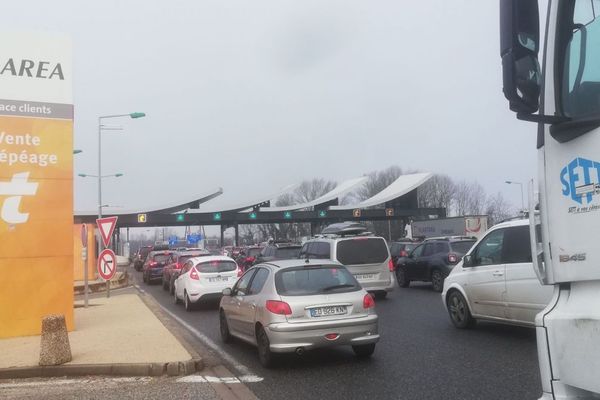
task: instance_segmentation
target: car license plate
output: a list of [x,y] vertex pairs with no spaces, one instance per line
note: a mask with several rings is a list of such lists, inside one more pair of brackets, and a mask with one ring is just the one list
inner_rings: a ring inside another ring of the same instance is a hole
[[311,318],[312,317],[320,317],[334,315],[342,315],[347,313],[347,309],[346,306],[330,306],[326,307],[322,307],[314,308],[310,309]]
[[220,277],[209,277],[208,280],[210,282],[215,282],[228,281],[228,278],[226,277],[222,277],[218,276]]
[[375,279],[376,274],[355,274],[354,276],[358,281],[365,280],[371,280]]

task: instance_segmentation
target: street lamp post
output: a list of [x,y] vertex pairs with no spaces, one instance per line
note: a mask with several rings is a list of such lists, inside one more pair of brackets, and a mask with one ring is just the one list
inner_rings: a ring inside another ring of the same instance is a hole
[[[137,112],[126,114],[121,114],[101,116],[98,117],[98,172],[97,176],[98,180],[98,219],[102,218],[102,175],[101,152],[102,148],[101,144],[102,130],[102,120],[115,118],[128,117],[134,119],[140,118],[145,116],[145,113]],[[101,235],[98,235],[98,255],[104,249],[102,240]],[[107,297],[110,297],[110,282],[111,281],[107,280]],[[116,176],[120,174],[115,174]]]
[[523,184],[520,182],[512,181],[508,181],[508,180],[504,182],[507,184],[513,184],[520,185],[521,195],[521,210],[523,213],[525,209],[524,205],[523,188]]

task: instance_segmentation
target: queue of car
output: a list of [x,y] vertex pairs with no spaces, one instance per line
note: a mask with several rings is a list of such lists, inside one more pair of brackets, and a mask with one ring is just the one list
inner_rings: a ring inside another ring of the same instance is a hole
[[[279,353],[294,352],[301,355],[306,350],[329,346],[350,345],[359,358],[372,355],[379,337],[374,298],[382,299],[397,286],[407,289],[414,281],[431,282],[433,290],[440,292],[451,321],[458,328],[472,327],[478,319],[533,327],[534,316],[550,301],[553,289],[541,285],[535,276],[531,262],[528,221],[520,219],[493,226],[478,242],[475,238],[458,236],[429,238],[423,240],[403,239],[388,244],[384,239],[367,232],[364,226],[354,223],[333,224],[301,245],[272,241],[263,246],[224,249],[225,255],[214,255],[201,249],[158,250],[150,248],[142,265],[143,280],[149,284],[161,280],[164,289],[170,291],[176,304],[183,303],[186,310],[191,311],[200,303],[219,301],[220,332],[224,343],[236,338],[257,346],[259,359],[264,366],[271,366]],[[134,260],[144,251],[145,247],[139,251]]]

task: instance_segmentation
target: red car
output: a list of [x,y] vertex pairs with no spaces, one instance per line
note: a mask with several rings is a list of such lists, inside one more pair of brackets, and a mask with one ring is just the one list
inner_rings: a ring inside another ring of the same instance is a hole
[[256,258],[262,251],[263,247],[259,246],[251,246],[241,250],[238,257],[236,261],[241,271],[244,272],[253,265]]
[[162,280],[162,286],[164,290],[168,290],[172,295],[174,292],[174,281],[179,275],[181,269],[185,262],[191,258],[212,255],[208,251],[200,249],[195,250],[175,251],[171,256],[167,264],[163,269]]

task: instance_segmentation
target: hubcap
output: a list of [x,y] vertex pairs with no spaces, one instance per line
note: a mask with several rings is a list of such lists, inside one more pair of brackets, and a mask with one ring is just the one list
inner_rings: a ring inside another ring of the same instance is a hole
[[456,295],[452,297],[450,306],[449,306],[452,317],[456,322],[460,322],[464,321],[466,315],[464,302]]

